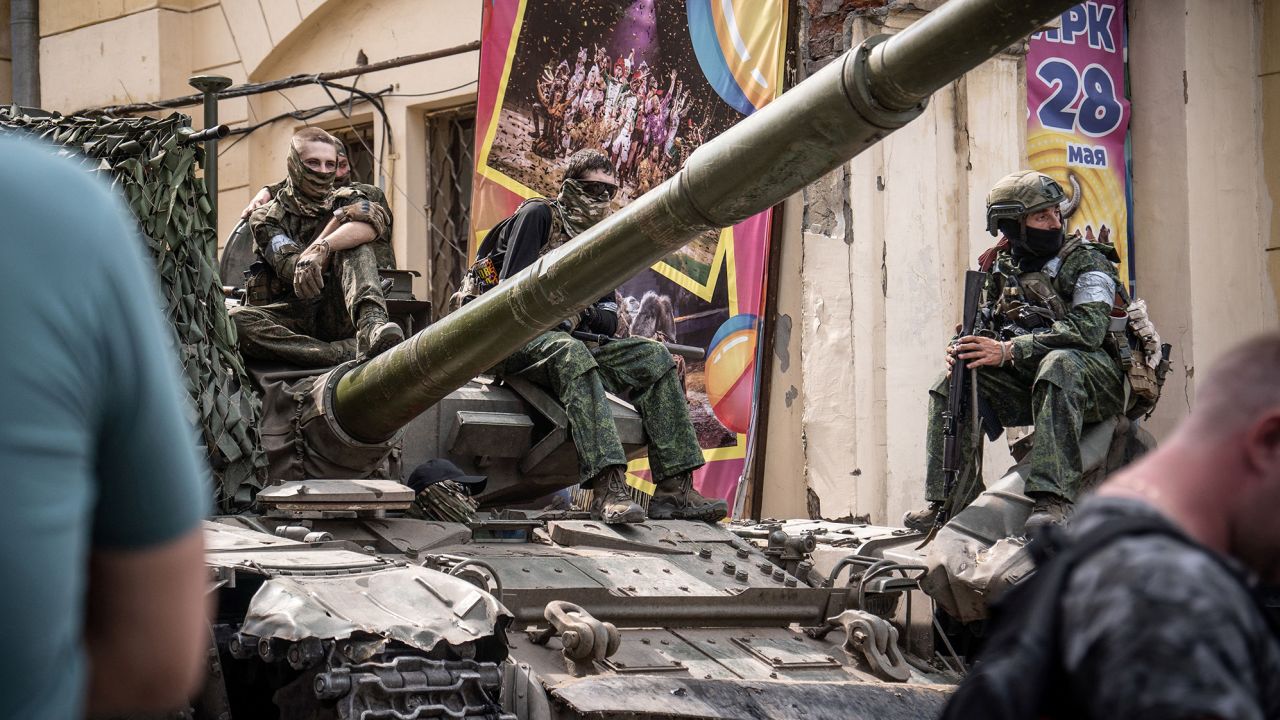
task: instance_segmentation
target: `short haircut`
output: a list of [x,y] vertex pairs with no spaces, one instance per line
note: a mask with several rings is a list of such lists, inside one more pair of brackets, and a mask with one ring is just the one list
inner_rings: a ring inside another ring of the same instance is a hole
[[616,170],[613,164],[605,154],[598,150],[591,148],[578,151],[570,157],[569,162],[564,175],[564,179],[582,179],[588,172],[597,171],[616,176]]
[[1190,418],[1202,432],[1220,437],[1242,431],[1266,412],[1280,410],[1280,332],[1273,331],[1255,337],[1230,349],[1211,366],[1209,370],[1197,384],[1195,401]]
[[295,132],[291,139],[291,144],[294,149],[300,149],[303,144],[309,142],[323,142],[334,146],[336,150],[340,146],[336,138],[321,128],[308,126],[302,128]]

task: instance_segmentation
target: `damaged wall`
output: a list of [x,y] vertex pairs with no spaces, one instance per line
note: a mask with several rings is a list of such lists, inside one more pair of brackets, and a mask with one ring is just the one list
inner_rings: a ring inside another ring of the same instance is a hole
[[[870,516],[873,521],[888,522],[922,501],[927,392],[942,368],[943,348],[959,318],[962,273],[993,240],[983,232],[985,188],[1025,160],[1025,95],[1021,52],[1000,55],[938,93],[923,116],[855,160],[810,187],[786,209],[802,205],[801,217],[785,223],[778,313],[790,317],[789,368],[782,371],[775,351],[764,515]],[[856,43],[875,34],[898,31],[940,3],[809,2],[800,8],[800,55],[806,72],[813,72]],[[1003,441],[988,450],[990,476],[1008,463]]]
[[[778,313],[791,329],[777,334],[772,375],[763,515],[869,516],[873,522],[897,522],[903,512],[922,503],[927,392],[943,366],[943,348],[960,316],[961,275],[994,240],[985,233],[985,193],[998,178],[1026,165],[1025,48],[1014,47],[939,92],[921,117],[854,161],[818,182],[785,207]],[[1166,339],[1175,345],[1173,369],[1162,404],[1147,426],[1160,438],[1184,415],[1193,399],[1195,371],[1238,340],[1275,325],[1278,289],[1268,275],[1280,277],[1280,233],[1271,222],[1273,204],[1265,188],[1280,188],[1275,124],[1280,101],[1280,57],[1266,38],[1280,38],[1280,0],[1217,2],[1205,0],[1130,0],[1135,212],[1133,216],[1137,285]],[[812,0],[800,3],[800,73],[812,72],[867,35],[898,30],[942,3]],[[993,480],[1010,462],[1005,439],[987,445],[986,477]]]

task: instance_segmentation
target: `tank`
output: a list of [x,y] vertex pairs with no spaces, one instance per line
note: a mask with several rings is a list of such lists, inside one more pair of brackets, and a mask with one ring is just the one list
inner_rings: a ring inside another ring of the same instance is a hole
[[[692,154],[673,178],[488,293],[369,362],[340,366],[319,374],[284,367],[224,368],[213,376],[249,379],[260,389],[261,409],[228,388],[266,453],[248,465],[266,471],[223,478],[220,505],[227,511],[206,525],[207,562],[220,609],[211,626],[208,683],[188,715],[203,718],[741,718],[746,717],[909,718],[935,716],[960,670],[959,660],[933,648],[936,622],[918,583],[928,569],[907,551],[920,538],[900,529],[804,521],[711,524],[672,520],[609,527],[577,512],[516,510],[511,507],[576,482],[576,456],[556,400],[534,386],[487,377],[485,370],[574,311],[707,230],[728,226],[780,202],[920,115],[931,93],[1062,13],[1073,0],[952,0],[907,30],[863,43]],[[414,494],[399,482],[408,468],[429,457],[444,457],[490,478],[473,522],[425,521],[405,516]],[[83,119],[96,133],[138,138],[142,162],[180,162],[201,152],[173,121]],[[643,429],[633,408],[618,398],[613,413],[629,450],[644,446]],[[66,143],[119,171],[111,147],[86,146],[81,138]],[[179,184],[201,208],[193,167],[183,166]],[[254,456],[208,434],[205,444],[229,457]],[[13,122],[29,130],[66,127],[80,119]],[[184,348],[214,334],[179,324]],[[125,187],[135,213],[147,204]],[[139,215],[147,235],[165,230]]]

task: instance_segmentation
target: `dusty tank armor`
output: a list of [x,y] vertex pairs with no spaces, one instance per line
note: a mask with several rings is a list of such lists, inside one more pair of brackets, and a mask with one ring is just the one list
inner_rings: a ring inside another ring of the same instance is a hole
[[[259,420],[244,394],[235,397],[237,450],[249,461],[223,499],[259,490],[256,431],[266,438],[272,480],[248,510],[207,522],[207,562],[220,609],[212,625],[208,680],[191,713],[198,718],[830,718],[914,718],[935,716],[956,676],[934,650],[932,605],[917,587],[926,569],[910,532],[850,523],[809,522],[712,524],[664,520],[613,528],[572,513],[519,511],[502,506],[539,497],[576,481],[576,458],[560,406],[537,387],[482,375],[531,338],[708,229],[728,226],[782,201],[918,116],[932,93],[1063,12],[1074,0],[951,0],[900,34],[863,43],[693,153],[676,176],[488,293],[364,365],[345,365],[316,376],[280,368],[257,368],[254,374],[283,388]],[[41,127],[56,142],[74,145],[96,163],[152,147],[176,147],[180,121],[22,117],[9,111],[4,126]],[[479,520],[465,524],[411,519],[403,515],[414,496],[396,480],[429,457],[447,457],[469,473],[488,475]],[[189,211],[180,227],[157,226],[135,206],[148,234],[171,243],[181,233],[196,232],[207,243],[207,216]],[[644,446],[643,426],[631,405],[615,397],[612,410],[628,450]],[[203,189],[190,173],[196,147],[165,156],[189,158],[176,182],[185,200],[204,210]],[[65,136],[97,123],[121,138],[83,147]],[[195,274],[203,305],[222,307],[210,291],[220,283],[207,263]],[[226,316],[213,311],[194,331],[226,338]],[[214,436],[208,450],[235,455]]]

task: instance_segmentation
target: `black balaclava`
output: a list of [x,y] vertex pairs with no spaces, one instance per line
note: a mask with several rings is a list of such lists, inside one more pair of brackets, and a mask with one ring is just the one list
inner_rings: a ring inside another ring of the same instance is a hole
[[1011,254],[1023,271],[1030,272],[1038,271],[1059,252],[1063,244],[1065,236],[1062,228],[1047,230],[1028,227],[1022,221],[1013,219],[998,220],[998,229],[1011,240]]

